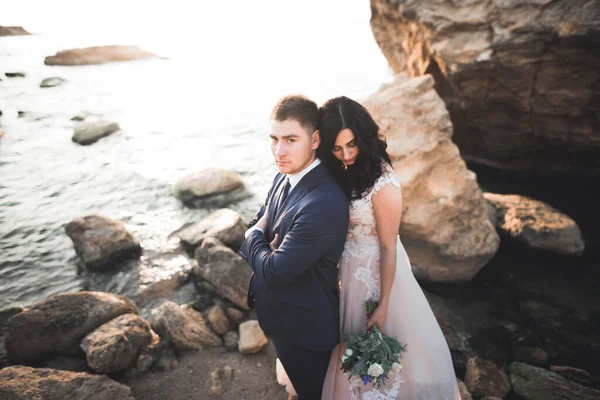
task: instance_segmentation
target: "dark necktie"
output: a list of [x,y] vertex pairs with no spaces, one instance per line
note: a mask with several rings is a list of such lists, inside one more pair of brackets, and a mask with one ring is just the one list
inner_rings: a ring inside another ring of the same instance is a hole
[[278,202],[277,209],[277,213],[281,212],[282,208],[283,205],[289,193],[291,186],[291,185],[288,178],[286,178],[285,181],[283,189]]

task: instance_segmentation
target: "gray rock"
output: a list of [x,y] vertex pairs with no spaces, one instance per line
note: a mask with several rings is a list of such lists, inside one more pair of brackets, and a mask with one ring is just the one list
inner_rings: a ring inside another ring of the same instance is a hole
[[58,86],[67,81],[63,78],[59,77],[50,77],[42,80],[41,84],[40,82],[40,87],[42,88],[46,88]]
[[171,341],[176,348],[183,350],[192,350],[201,349],[208,346],[218,346],[222,345],[222,340],[208,327],[201,314],[193,309],[183,308],[172,302],[166,302],[152,312],[153,315],[151,323],[152,329],[158,333],[161,337]]
[[118,123],[109,121],[94,121],[92,122],[84,122],[74,128],[74,133],[72,137],[73,142],[83,145],[89,145],[94,143],[100,139],[109,135],[119,130],[120,128]]
[[86,354],[88,364],[95,372],[103,374],[109,374],[125,370],[133,366],[143,349],[149,345],[152,341],[152,337],[148,323],[136,314],[124,314],[102,325],[87,335],[81,343],[81,348]]
[[26,77],[26,73],[24,72],[6,72],[5,75],[6,77],[13,78],[21,78]]
[[185,176],[179,179],[174,187],[174,194],[186,205],[192,207],[220,207],[246,198],[250,196],[240,175],[232,171],[210,168],[205,170]]
[[186,246],[192,250],[199,246],[206,237],[213,237],[219,240],[225,245],[237,251],[245,239],[244,234],[247,228],[248,221],[241,214],[229,209],[221,209],[214,212],[201,221],[181,229],[175,233]]
[[114,294],[99,292],[77,292],[57,295],[36,304],[24,311],[12,317],[8,322],[8,328],[9,332],[6,339],[6,348],[9,358],[16,363],[25,363],[41,359],[50,354],[73,354],[77,352],[81,341],[86,334],[119,315],[138,312],[135,306],[129,299]]
[[226,348],[230,351],[234,351],[238,350],[239,342],[239,335],[237,331],[228,331],[224,336],[224,344]]
[[243,259],[216,239],[207,237],[196,251],[195,256],[197,263],[194,267],[194,273],[212,284],[221,296],[231,301],[236,305],[244,310],[248,310],[247,299],[247,291],[251,276],[251,269]]
[[75,250],[87,267],[92,270],[99,270],[114,267],[116,262],[124,258],[133,257],[137,257],[141,252],[141,247],[138,241],[126,229],[124,225],[121,221],[117,221],[98,215],[89,215],[72,221],[65,226],[65,230],[67,234],[73,242]]
[[528,400],[561,400],[565,399],[594,400],[600,398],[600,391],[590,388],[585,387],[569,381],[557,373],[540,368],[517,362],[513,362],[509,367],[509,371],[510,379],[514,392]]
[[103,375],[95,375],[42,368],[33,368],[21,366],[12,366],[0,370],[0,398],[4,400],[28,400],[37,399],[52,400],[56,399],[69,400],[91,399],[96,400],[135,400],[129,387],[116,382]]

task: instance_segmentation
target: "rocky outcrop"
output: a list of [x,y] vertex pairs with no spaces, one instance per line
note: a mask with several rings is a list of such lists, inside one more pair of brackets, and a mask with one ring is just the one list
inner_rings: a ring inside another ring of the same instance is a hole
[[88,268],[92,270],[99,270],[113,267],[116,262],[124,258],[133,257],[137,257],[141,252],[141,247],[138,241],[126,229],[124,225],[121,221],[117,221],[98,215],[89,215],[72,221],[65,226],[65,230],[67,234],[73,242],[76,252]]
[[81,349],[85,352],[89,367],[97,373],[108,374],[125,370],[133,366],[141,352],[152,342],[152,337],[149,325],[144,319],[135,314],[125,314],[111,320],[88,334],[81,342]]
[[136,46],[125,46],[112,45],[108,46],[99,46],[83,48],[70,49],[57,52],[55,55],[46,57],[43,64],[53,66],[74,66],[100,64],[116,62],[139,60],[159,59],[160,57],[150,52],[145,51]]
[[499,237],[488,216],[488,206],[478,185],[475,174],[468,170],[452,140],[452,126],[446,107],[435,91],[433,78],[429,76],[407,79],[401,75],[393,82],[384,86],[363,102],[380,126],[380,133],[386,136],[390,156],[403,193],[403,213],[400,235],[410,257],[415,275],[420,279],[435,281],[453,282],[470,280],[493,256],[499,247]]
[[12,317],[8,322],[8,334],[6,338],[6,348],[9,358],[16,363],[25,363],[38,360],[49,354],[72,354],[77,352],[81,341],[86,334],[107,322],[120,315],[128,313],[136,313],[136,309],[132,302],[123,297],[109,293],[97,292],[77,292],[57,295],[34,305],[22,312]]
[[219,295],[231,301],[236,305],[244,310],[248,310],[247,299],[247,292],[252,272],[245,261],[230,249],[226,247],[219,241],[213,238],[207,238],[196,251],[195,256],[197,263],[194,267],[193,272],[203,279],[211,283],[216,289]]
[[187,308],[183,308],[172,302],[166,302],[153,311],[153,315],[151,323],[152,329],[157,332],[160,336],[172,342],[175,347],[182,350],[192,350],[201,349],[208,346],[218,346],[222,345],[222,341],[215,333],[210,330],[201,314],[194,310]]
[[73,400],[87,399],[102,400],[134,400],[130,388],[114,381],[103,375],[95,375],[43,368],[33,368],[21,366],[12,366],[0,370],[0,399],[7,400],[56,399]]
[[31,34],[22,27],[18,26],[0,26],[0,36],[12,36],[25,35],[29,35]]
[[585,247],[581,232],[574,220],[543,202],[519,195],[504,195],[485,192],[484,196],[497,210],[497,227],[501,234],[518,240],[533,248],[554,252],[559,254],[576,255],[582,255]]
[[241,214],[229,209],[221,209],[214,212],[200,222],[185,227],[179,230],[175,234],[188,248],[194,249],[200,245],[205,238],[209,237],[213,237],[219,240],[225,245],[237,251],[245,239],[244,233],[246,232],[248,222]]
[[600,398],[600,391],[582,386],[567,380],[557,373],[540,368],[517,362],[513,362],[509,367],[509,371],[510,379],[514,392],[528,400],[556,400],[569,399],[590,400]]
[[41,81],[40,86],[42,88],[46,88],[58,86],[67,81],[63,78],[59,77],[48,77],[50,78],[46,78]]
[[102,138],[110,135],[120,129],[118,123],[107,121],[95,121],[91,122],[82,123],[74,128],[74,133],[72,137],[72,141],[81,145],[90,145]]
[[407,72],[411,77],[431,74],[435,77],[437,90],[448,106],[455,129],[454,141],[459,145],[463,158],[500,168],[540,173],[575,172],[600,174],[600,120],[596,117],[600,98],[600,75],[597,71],[600,55],[596,50],[600,42],[600,0],[562,0],[460,1],[414,0],[399,1],[371,0],[371,26],[375,38],[395,73]]
[[202,171],[185,176],[179,179],[174,186],[174,193],[185,205],[192,207],[220,207],[246,198],[250,196],[240,175],[235,172],[221,169],[210,168]]
[[268,343],[268,340],[264,333],[260,327],[258,321],[254,320],[250,320],[242,323],[239,327],[239,351],[243,354],[252,354],[260,352]]

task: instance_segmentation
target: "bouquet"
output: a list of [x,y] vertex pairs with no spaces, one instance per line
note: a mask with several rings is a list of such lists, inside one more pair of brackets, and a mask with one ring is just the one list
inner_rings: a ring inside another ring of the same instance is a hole
[[[345,353],[341,359],[343,372],[348,375],[349,380],[356,376],[360,378],[365,385],[372,383],[375,388],[379,389],[384,386],[389,378],[391,373],[399,373],[402,368],[401,359],[404,352],[406,352],[406,345],[401,344],[397,339],[382,334],[376,323],[371,328],[359,335],[353,335],[351,336],[341,335],[346,345]],[[368,300],[365,304],[367,312],[367,318],[370,319],[371,315],[378,305],[378,301]]]

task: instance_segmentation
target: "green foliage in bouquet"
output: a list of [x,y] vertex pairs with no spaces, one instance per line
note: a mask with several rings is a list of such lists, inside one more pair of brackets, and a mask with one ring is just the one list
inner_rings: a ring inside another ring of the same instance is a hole
[[[372,383],[375,388],[379,389],[385,385],[390,376],[390,371],[393,373],[399,373],[402,368],[400,361],[404,352],[406,351],[406,345],[402,345],[397,339],[382,334],[377,324],[373,324],[372,329],[365,330],[362,334],[349,336],[341,335],[345,343],[346,350],[341,360],[343,372],[347,375],[349,380],[356,376],[360,377],[364,384]],[[373,300],[367,300],[365,304],[368,320],[378,305],[378,302]]]

